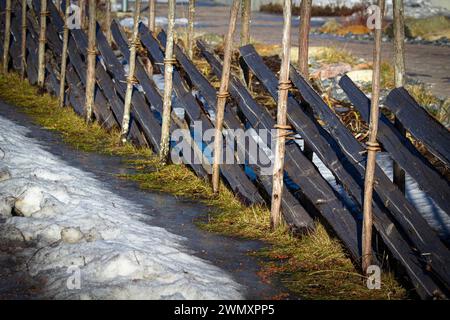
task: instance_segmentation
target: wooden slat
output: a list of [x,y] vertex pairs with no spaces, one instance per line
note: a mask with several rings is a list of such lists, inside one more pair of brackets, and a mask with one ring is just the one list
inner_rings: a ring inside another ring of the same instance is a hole
[[[337,178],[358,203],[362,205],[362,190],[364,171],[364,160],[360,153],[363,149],[352,135],[345,134],[346,130],[333,113],[329,114],[330,109],[311,88],[307,91],[302,87],[301,93],[303,97],[325,122],[327,130],[338,140],[332,139],[330,133],[323,133],[319,124],[312,118],[308,118],[302,111],[297,101],[291,97],[288,103],[288,117],[291,124],[304,138],[309,141],[315,152],[334,174]],[[408,233],[409,238],[416,240],[420,253],[433,255],[433,259],[427,263],[433,264],[432,269],[441,279],[444,285],[448,288],[448,274],[446,264],[448,260],[448,251],[442,243],[417,212],[404,198],[400,191],[389,180],[386,182],[381,173],[378,169],[377,179],[383,181],[382,186],[386,190],[380,190],[380,182],[376,185],[377,189],[374,214],[376,228],[384,238],[385,243],[390,241],[390,228],[393,224],[385,219],[382,209],[383,204],[396,214],[396,218],[403,223],[402,232]],[[241,49],[241,55],[248,65],[273,97],[277,97],[277,83],[275,75],[269,70],[252,46],[246,46]],[[412,227],[410,218],[412,214],[423,225],[420,230],[425,234],[419,233],[418,228]],[[434,244],[422,240],[424,236]],[[408,248],[399,248],[400,253]],[[297,84],[291,73],[291,79]],[[343,146],[341,151],[337,143]],[[421,285],[420,281],[416,281],[417,285]],[[406,216],[403,211],[410,213]],[[355,141],[357,142],[357,146],[353,146]],[[384,195],[384,202],[380,195]]]
[[[241,166],[234,164],[223,164],[221,167],[221,172],[226,181],[237,197],[247,204],[262,204],[264,201],[259,192],[247,176]],[[184,109],[191,124],[197,121],[201,122],[203,130],[212,129],[214,128],[211,122],[206,116],[188,88],[175,67],[173,74],[173,78],[174,92]],[[161,73],[164,69],[164,57],[157,41],[151,34],[147,28],[141,23],[139,27],[141,42],[147,50],[152,61],[158,68]],[[221,154],[226,154],[226,150]]]
[[[428,266],[447,288],[450,288],[450,256],[449,251],[421,215],[405,198],[397,186],[395,186],[377,165],[375,173],[375,177],[377,182],[374,187],[375,191],[374,202],[387,208],[408,238],[413,243],[420,254],[429,258],[427,262]],[[359,174],[359,178],[355,176],[359,184],[363,184],[364,170],[364,149],[321,98],[299,74],[298,74],[294,68],[291,71],[291,79],[296,87],[299,88],[301,95],[309,104],[324,123],[326,127],[339,144]],[[354,198],[358,200],[358,203],[362,204],[361,193],[353,192]],[[374,212],[375,216],[379,216],[378,213]]]
[[415,138],[423,143],[431,153],[432,153],[438,158],[449,168],[450,166],[450,134],[448,130],[437,121],[422,107],[411,96],[404,88],[398,88],[391,91],[387,97],[385,102],[385,106],[394,113],[397,118],[402,124],[411,134]]
[[[419,185],[422,191],[423,191],[438,204],[440,208],[450,215],[450,187],[446,179],[439,174],[422,154],[420,154],[408,139],[400,134],[393,124],[382,113],[379,120],[378,139],[382,144],[384,148],[391,156]],[[352,103],[360,113],[364,121],[369,122],[370,108],[371,101],[347,76],[343,76],[340,81],[339,84],[345,92]]]
[[[313,220],[300,203],[287,189],[284,189],[282,200],[282,210],[286,221],[289,226],[298,233],[304,233],[314,228],[314,224]],[[212,85],[208,82],[184,53],[177,44],[175,45],[174,52],[179,63],[186,73],[190,81],[195,85],[207,102],[210,107],[216,110],[216,91]],[[251,164],[247,165],[254,171],[266,193],[268,199],[272,190],[272,176],[261,172],[261,167],[256,165],[257,161],[253,156],[259,156],[259,163],[270,163],[270,160],[263,150],[252,150],[259,153],[257,155],[250,153],[245,141],[237,140],[236,144],[241,154],[245,155],[247,159],[252,159]],[[231,105],[227,105],[225,109],[224,120],[224,126],[229,129],[243,129],[243,124],[241,123]],[[157,37],[165,48],[166,36],[163,30]],[[249,142],[258,145],[251,135],[247,138],[253,141]]]

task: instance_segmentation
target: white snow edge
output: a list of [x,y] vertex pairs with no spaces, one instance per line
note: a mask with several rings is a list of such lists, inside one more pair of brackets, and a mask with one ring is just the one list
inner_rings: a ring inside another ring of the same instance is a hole
[[[25,249],[24,255],[29,258],[29,271],[32,276],[45,275],[48,281],[44,290],[46,298],[69,299],[242,299],[241,286],[222,270],[191,254],[182,244],[185,239],[159,227],[152,226],[147,223],[150,218],[135,204],[111,192],[90,174],[71,166],[42,148],[34,139],[26,137],[28,130],[0,116],[0,127],[6,129],[0,131],[0,216],[6,217],[6,221],[0,228],[11,227],[18,229],[26,241],[36,241],[38,249]],[[80,289],[69,289],[67,284],[73,280],[74,266],[78,266],[80,273]],[[2,230],[0,234],[0,241],[7,241],[15,236]],[[11,209],[14,205],[24,216],[11,216]]]

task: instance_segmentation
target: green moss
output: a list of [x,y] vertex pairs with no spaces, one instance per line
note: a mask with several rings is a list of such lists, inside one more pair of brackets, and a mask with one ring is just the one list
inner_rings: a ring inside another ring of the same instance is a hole
[[406,298],[406,293],[388,272],[382,276],[382,290],[368,290],[365,285],[363,279],[345,253],[339,241],[331,237],[319,223],[316,230],[300,239],[292,236],[286,228],[282,227],[274,231],[270,229],[269,209],[264,206],[245,207],[222,183],[219,195],[213,194],[208,182],[198,178],[185,165],[172,165],[162,166],[148,148],[137,148],[129,144],[120,145],[118,132],[107,132],[97,124],[89,125],[69,108],[59,108],[55,98],[47,94],[39,95],[37,89],[22,81],[16,74],[0,75],[0,98],[6,102],[18,107],[32,118],[39,125],[59,133],[66,142],[79,150],[122,156],[127,165],[136,170],[136,174],[121,175],[121,178],[135,181],[144,189],[165,192],[199,201],[210,206],[211,210],[206,220],[197,221],[198,226],[207,231],[264,241],[267,245],[266,249],[256,253],[260,257],[264,257],[261,268],[260,275],[264,281],[270,281],[273,276],[279,277],[291,291],[300,297],[311,299],[396,299]]

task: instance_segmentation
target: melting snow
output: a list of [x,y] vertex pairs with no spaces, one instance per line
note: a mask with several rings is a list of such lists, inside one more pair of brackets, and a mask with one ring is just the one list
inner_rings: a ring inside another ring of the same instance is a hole
[[[0,227],[13,227],[19,230],[25,241],[34,241],[38,248],[26,249],[25,253],[29,259],[29,271],[32,276],[43,275],[48,279],[44,297],[64,299],[232,299],[242,298],[240,292],[242,288],[222,270],[191,254],[182,244],[184,239],[161,228],[149,225],[144,220],[151,221],[149,216],[143,214],[141,208],[108,190],[90,174],[71,166],[43,149],[34,139],[26,137],[27,129],[0,117],[0,127],[8,129],[0,131],[0,213],[6,220]],[[80,273],[80,289],[68,289],[67,282],[78,266]],[[4,231],[0,233],[0,241],[7,241],[12,235]]]

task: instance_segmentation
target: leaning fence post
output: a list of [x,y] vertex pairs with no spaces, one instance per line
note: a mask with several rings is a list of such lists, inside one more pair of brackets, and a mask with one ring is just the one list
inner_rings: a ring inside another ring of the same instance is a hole
[[[403,87],[405,83],[405,56],[404,41],[405,37],[404,32],[404,11],[403,0],[393,0],[393,8],[394,42],[394,79],[396,88]],[[394,182],[400,189],[405,194],[405,173],[398,164],[394,162],[393,172],[394,174],[393,178]],[[394,123],[397,129],[404,135],[407,133],[403,126],[396,117]]]
[[283,190],[283,176],[284,168],[285,146],[286,130],[291,129],[287,124],[287,100],[291,83],[289,79],[290,52],[291,42],[291,12],[292,0],[285,0],[283,11],[284,21],[282,47],[282,52],[279,82],[278,102],[277,109],[277,122],[276,127],[277,131],[277,135],[273,173],[273,184],[271,208],[271,224],[272,228],[276,228],[282,223],[281,206],[281,202]]
[[56,1],[55,5],[59,12],[60,10],[61,12],[61,1],[60,0],[56,0]]
[[309,34],[310,28],[311,10],[312,0],[301,0],[300,15],[299,40],[298,63],[299,71],[305,79],[308,79],[309,75],[308,50],[309,52]]
[[27,27],[27,0],[22,0],[21,25],[22,25],[21,34],[21,72],[20,70],[21,79],[24,80],[26,71],[26,49]]
[[224,50],[224,54],[222,74],[219,90],[217,94],[216,122],[215,126],[214,149],[212,184],[214,193],[219,193],[220,169],[220,164],[222,156],[223,139],[222,134],[223,122],[225,106],[227,98],[229,95],[228,91],[230,71],[231,67],[232,47],[233,37],[235,29],[237,17],[239,10],[240,0],[233,0],[230,14],[229,27],[225,39]]
[[173,83],[172,79],[173,75],[173,65],[175,61],[173,53],[174,39],[175,9],[176,0],[168,0],[168,14],[167,37],[165,54],[164,65],[164,84],[163,107],[160,150],[160,162],[167,165],[169,154],[170,128],[172,99]]
[[3,56],[3,63],[2,70],[3,68],[3,73],[7,73],[8,72],[9,60],[9,51],[11,35],[10,28],[11,30],[11,0],[6,0],[5,13],[5,24],[4,35]]
[[[251,5],[251,0],[242,0],[241,7],[241,33],[240,46],[244,46],[249,44],[251,39],[250,35]],[[241,63],[241,76],[243,80],[247,85],[250,89],[251,82],[251,78],[250,71],[248,67],[245,63]]]
[[188,11],[188,22],[187,39],[188,55],[191,60],[193,57],[194,37],[194,30],[195,10],[195,0],[189,0]]
[[379,114],[380,82],[381,52],[382,22],[384,12],[385,0],[378,0],[378,8],[375,13],[376,14],[375,33],[375,41],[373,57],[372,97],[371,102],[369,132],[369,138],[367,143],[367,159],[365,175],[364,188],[363,215],[362,242],[362,269],[365,274],[372,261],[372,228],[373,224],[372,209],[373,190],[374,180],[374,175],[376,164],[376,154],[380,147],[377,141],[377,137]]
[[149,30],[153,33],[155,32],[155,14],[156,4],[156,0],[149,0],[149,9],[148,26]]
[[106,0],[106,18],[105,16],[106,24],[106,36],[108,44],[111,46],[112,42],[111,23],[111,0]]
[[86,96],[85,100],[86,106],[86,120],[88,123],[92,121],[92,117],[94,104],[95,82],[95,76],[96,54],[96,0],[89,0],[89,14],[88,37],[87,62],[86,87]]
[[41,0],[40,24],[39,46],[38,63],[38,79],[37,83],[40,88],[43,89],[45,80],[45,64],[46,30],[47,10],[47,0]]
[[86,0],[79,0],[78,5],[79,3],[80,17],[81,28],[84,29],[86,28]]
[[64,107],[65,89],[66,68],[67,66],[67,59],[68,41],[69,37],[68,18],[71,10],[70,5],[70,0],[66,0],[66,7],[64,19],[64,24],[63,43],[62,56],[60,74],[60,80],[59,103],[59,107]]
[[122,143],[126,143],[129,130],[131,107],[131,101],[134,85],[136,82],[135,74],[136,62],[136,56],[137,46],[139,43],[138,33],[139,31],[138,29],[140,16],[141,0],[135,0],[133,32],[130,47],[129,71],[127,79],[127,86],[125,98],[124,103],[124,110],[122,122],[121,141]]

